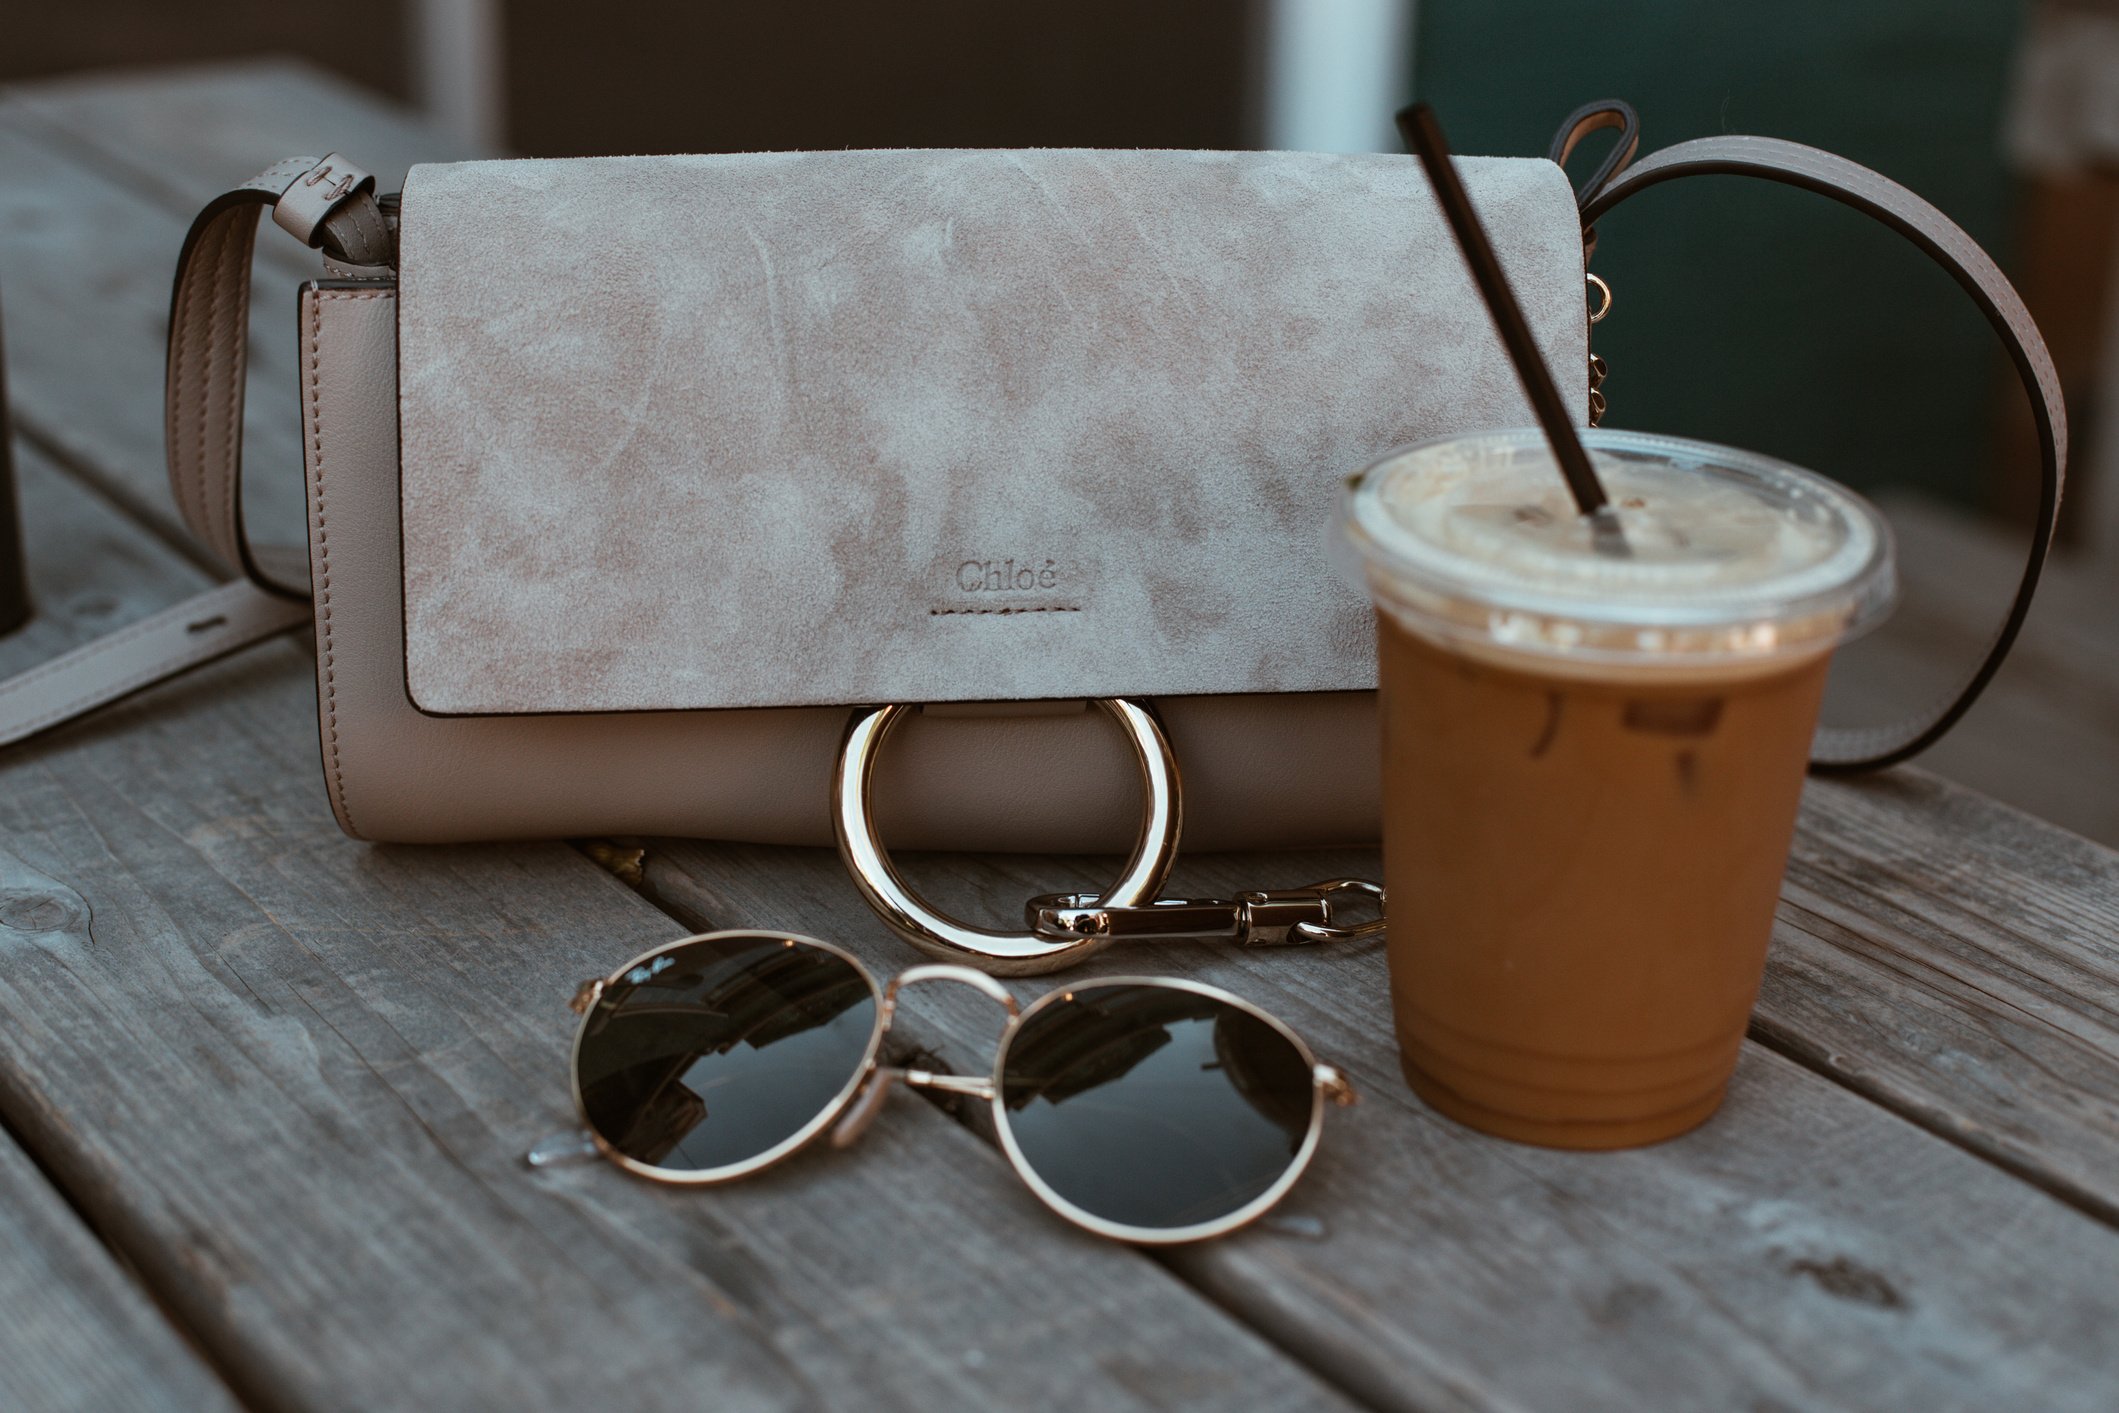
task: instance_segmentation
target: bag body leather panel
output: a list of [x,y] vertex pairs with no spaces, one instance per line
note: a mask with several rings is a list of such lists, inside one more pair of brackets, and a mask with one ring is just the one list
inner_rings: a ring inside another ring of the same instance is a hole
[[[387,284],[306,286],[299,301],[302,403],[317,641],[319,729],[325,785],[342,828],[374,842],[426,843],[607,834],[657,834],[829,845],[828,787],[847,713],[829,708],[439,718],[416,709],[406,692],[399,508],[396,288]],[[1118,853],[1131,847],[1138,822],[1138,786],[1127,748],[1103,714],[1083,710],[1053,716],[915,716],[893,740],[878,771],[878,820],[894,847]],[[1186,845],[1205,849],[1319,845],[1373,840],[1379,824],[1373,692],[1165,698],[1158,704],[1185,773]]]
[[[1062,151],[825,153],[476,163],[415,168],[404,193],[400,231],[404,694],[424,713],[462,717],[1155,695],[1181,743],[1196,711],[1171,699],[1367,689],[1375,680],[1367,603],[1327,570],[1323,550],[1341,477],[1391,447],[1428,436],[1529,423],[1531,412],[1415,161],[1397,156]],[[812,837],[840,712],[651,721],[636,730],[717,756],[627,782],[635,793],[726,779],[730,803],[657,816],[656,828],[757,838]],[[1562,387],[1584,380],[1587,339],[1580,226],[1565,176],[1544,160],[1464,159],[1466,179]],[[1014,741],[1102,740],[1088,719],[975,728],[1007,739],[1011,774],[1055,787]],[[1257,769],[1193,742],[1182,752],[1201,826],[1212,772]],[[511,834],[651,826],[600,821],[526,822]],[[524,739],[521,759],[552,775],[553,749]],[[1318,780],[1336,793],[1359,771],[1330,768]],[[1367,709],[1304,708],[1350,724]],[[921,757],[926,727],[893,756]],[[978,778],[968,759],[937,778]]]

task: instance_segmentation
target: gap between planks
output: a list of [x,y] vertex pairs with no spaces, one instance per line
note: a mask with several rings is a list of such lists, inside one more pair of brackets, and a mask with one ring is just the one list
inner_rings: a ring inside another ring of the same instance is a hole
[[13,1413],[178,1413],[237,1413],[235,1397],[211,1367],[193,1334],[97,1227],[0,1115],[0,1236],[10,1259],[0,1266],[0,1404]]
[[1968,1131],[1958,1116],[1935,1104],[1915,1101],[1846,1067],[1843,1057],[1777,1020],[1755,1014],[1747,1030],[1747,1038],[1818,1076],[1863,1097],[1934,1136],[2036,1188],[2056,1200],[2105,1225],[2119,1229],[2119,1204],[2102,1192],[2062,1179],[2033,1161],[2001,1150],[1977,1131]]
[[42,456],[55,471],[73,481],[84,493],[101,501],[113,511],[135,525],[191,567],[219,583],[230,578],[227,567],[219,563],[197,538],[162,516],[149,514],[135,490],[120,479],[103,474],[92,462],[46,436],[27,418],[18,418],[13,428],[16,439],[25,447]]

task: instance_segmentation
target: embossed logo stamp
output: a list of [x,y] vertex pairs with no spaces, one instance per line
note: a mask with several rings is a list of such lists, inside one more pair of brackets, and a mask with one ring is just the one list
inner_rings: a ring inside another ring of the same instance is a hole
[[937,565],[941,593],[929,611],[932,616],[1072,613],[1081,612],[1079,567],[1051,556],[1035,555],[988,557],[961,557],[942,560]]
[[967,593],[1031,592],[1040,590],[1051,592],[1059,586],[1061,574],[1058,562],[1052,558],[1019,560],[1011,557],[1003,559],[966,559],[958,565],[955,576],[956,588]]

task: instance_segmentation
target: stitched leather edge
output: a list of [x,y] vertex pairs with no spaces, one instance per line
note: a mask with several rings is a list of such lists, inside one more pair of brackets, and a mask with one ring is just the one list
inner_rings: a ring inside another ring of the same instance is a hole
[[329,303],[390,297],[396,292],[386,286],[370,290],[310,290],[306,347],[306,399],[312,508],[311,522],[316,564],[314,591],[320,695],[323,699],[327,780],[333,807],[345,832],[353,838],[363,837],[356,826],[346,796],[340,749],[337,713],[332,598],[322,410],[320,350],[324,310]]
[[[292,157],[208,202],[187,230],[172,291],[167,368],[165,374],[165,444],[172,495],[187,525],[210,552],[267,592],[298,600],[308,597],[308,585],[280,582],[266,571],[243,526],[240,487],[251,264],[259,209],[273,209],[284,191],[317,165],[317,159]],[[325,251],[366,265],[394,260],[389,228],[366,186],[326,218],[319,227]],[[210,440],[217,425],[224,436],[218,447]]]
[[[209,663],[236,650],[245,644],[232,645],[217,642],[173,658],[158,661],[139,671],[97,688],[25,722],[20,729],[24,739],[83,712],[92,706],[113,704],[142,688],[157,683],[178,672]],[[163,626],[160,615],[149,626],[154,629]]]
[[[242,527],[234,518],[240,503],[242,444],[242,404],[247,393],[249,264],[255,241],[246,243],[236,221],[247,229],[248,216],[229,221],[213,254],[202,296],[208,322],[204,352],[205,384],[200,394],[202,425],[212,415],[216,385],[223,401],[219,453],[215,460],[220,485],[204,480],[198,490],[203,504],[218,491],[219,515],[210,521],[221,540],[221,552],[226,560],[249,573]],[[202,426],[201,449],[211,444]],[[230,319],[231,310],[241,310],[240,322]],[[212,506],[201,504],[209,516],[215,515]]]
[[[222,658],[302,621],[290,617],[292,602],[260,593],[246,583],[238,581],[209,589],[95,639],[0,684],[0,744],[11,745],[26,741],[91,709],[109,705],[168,678]],[[105,676],[108,662],[139,641],[170,638],[172,642],[152,662],[114,676]],[[69,689],[65,700],[24,718],[10,720],[9,713],[19,696],[53,681]],[[184,625],[182,636],[168,633],[172,625]]]

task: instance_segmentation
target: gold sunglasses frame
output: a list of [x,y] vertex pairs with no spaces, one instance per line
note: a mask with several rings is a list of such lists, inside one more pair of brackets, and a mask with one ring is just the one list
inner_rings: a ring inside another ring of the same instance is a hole
[[[570,1052],[570,1086],[577,1115],[599,1154],[623,1170],[648,1180],[682,1186],[708,1186],[741,1180],[794,1156],[836,1126],[835,1146],[849,1146],[868,1127],[892,1083],[969,1097],[987,1102],[1004,1157],[1031,1192],[1058,1216],[1097,1235],[1138,1245],[1177,1245],[1225,1235],[1257,1220],[1285,1197],[1309,1166],[1321,1140],[1326,1104],[1344,1106],[1357,1102],[1354,1088],[1335,1067],[1320,1062],[1305,1041],[1283,1021],[1240,997],[1214,986],[1183,979],[1136,975],[1102,976],[1054,989],[1024,1007],[990,974],[964,966],[940,963],[911,966],[881,986],[866,963],[838,945],[798,933],[742,928],[694,934],[659,946],[632,958],[607,976],[584,983],[569,1005],[581,1016]],[[1036,1173],[1015,1139],[1003,1100],[1002,1078],[1012,1042],[1031,1018],[1082,993],[1113,986],[1147,986],[1189,992],[1232,1006],[1267,1024],[1292,1045],[1313,1077],[1310,1119],[1303,1139],[1276,1182],[1238,1209],[1217,1219],[1177,1228],[1147,1228],[1109,1221],[1072,1204]],[[637,968],[688,945],[739,937],[778,940],[788,946],[818,947],[850,964],[866,983],[874,1000],[874,1021],[864,1054],[843,1088],[797,1131],[761,1154],[714,1169],[668,1170],[629,1157],[608,1143],[589,1120],[581,1085],[580,1052],[603,994]],[[961,1075],[885,1066],[877,1063],[903,987],[930,980],[959,982],[1001,1004],[1007,1016],[989,1076]]]

